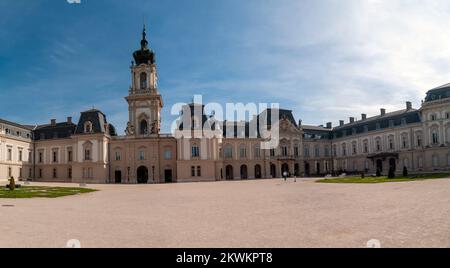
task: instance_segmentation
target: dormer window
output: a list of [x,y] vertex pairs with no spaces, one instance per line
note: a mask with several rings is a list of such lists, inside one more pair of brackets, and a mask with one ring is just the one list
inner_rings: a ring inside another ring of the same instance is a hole
[[147,87],[147,74],[144,72],[143,71],[140,75],[140,89],[146,89]]
[[88,121],[86,123],[85,121],[84,128],[84,133],[92,133],[93,129],[92,131],[92,122]]
[[432,114],[430,117],[431,121],[436,121],[437,119],[437,118],[436,114]]

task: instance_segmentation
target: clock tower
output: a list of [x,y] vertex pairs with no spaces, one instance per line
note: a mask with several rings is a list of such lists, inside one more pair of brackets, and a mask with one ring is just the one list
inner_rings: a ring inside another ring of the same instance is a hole
[[146,30],[145,25],[142,34],[141,47],[133,53],[134,60],[131,65],[131,85],[129,90],[129,94],[126,98],[129,108],[129,120],[126,131],[127,136],[144,137],[156,136],[160,134],[161,116],[161,110],[163,106],[163,101],[158,89],[157,78],[158,80],[155,53],[149,47],[148,41],[146,39]]

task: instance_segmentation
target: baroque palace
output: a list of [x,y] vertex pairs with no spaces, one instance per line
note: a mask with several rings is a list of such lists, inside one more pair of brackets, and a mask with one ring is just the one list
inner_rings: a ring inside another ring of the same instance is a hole
[[[249,122],[216,122],[212,124],[214,130],[219,130],[221,135],[208,138],[198,138],[194,135],[176,139],[177,134],[160,134],[162,98],[157,85],[157,71],[154,52],[149,48],[144,27],[141,47],[133,55],[134,61],[131,67],[131,85],[126,100],[129,106],[129,121],[124,136],[118,136],[113,125],[109,124],[105,114],[95,109],[82,112],[77,123],[69,116],[65,123],[51,120],[49,124],[33,126],[20,124],[0,119],[0,180],[5,181],[10,177],[23,180],[55,182],[116,183],[157,183],[269,178],[280,177],[284,171],[297,176],[322,176],[328,174],[365,172],[374,174],[378,168],[385,175],[392,166],[399,175],[405,167],[412,173],[450,170],[450,84],[429,90],[420,109],[414,109],[408,101],[403,110],[389,112],[382,108],[377,116],[372,117],[362,114],[360,119],[350,118],[348,122],[340,121],[339,126],[333,127],[330,122],[323,126],[309,126],[295,120],[290,110],[277,109],[280,129],[278,147],[274,149],[261,149],[262,137],[249,135]],[[190,126],[178,125],[176,132],[202,132],[200,125],[209,122],[210,116],[204,115],[204,106],[192,103],[183,107],[183,117],[189,117]],[[258,121],[261,114],[270,114],[274,109],[268,109],[253,119]]]

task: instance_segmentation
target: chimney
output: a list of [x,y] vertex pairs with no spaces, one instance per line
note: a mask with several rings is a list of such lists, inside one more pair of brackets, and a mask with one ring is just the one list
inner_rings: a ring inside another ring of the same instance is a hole
[[380,112],[381,116],[384,116],[386,113],[386,109],[382,108],[381,107]]
[[412,103],[409,101],[407,101],[406,104],[406,110],[411,110],[412,108]]
[[344,126],[344,120],[340,120],[339,123],[340,126]]
[[328,129],[332,129],[332,122],[328,122],[326,125],[327,130]]
[[72,124],[72,117],[67,117],[67,122],[68,124]]
[[366,120],[367,118],[367,114],[362,114],[361,116],[362,120]]
[[350,123],[354,123],[355,122],[355,118],[354,117],[350,117],[349,119]]
[[51,126],[56,126],[56,119],[51,119]]

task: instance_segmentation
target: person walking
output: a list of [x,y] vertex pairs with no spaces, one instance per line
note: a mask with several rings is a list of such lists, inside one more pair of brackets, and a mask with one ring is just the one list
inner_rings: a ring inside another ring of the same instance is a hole
[[287,181],[288,174],[285,170],[283,173],[284,182],[285,181]]

